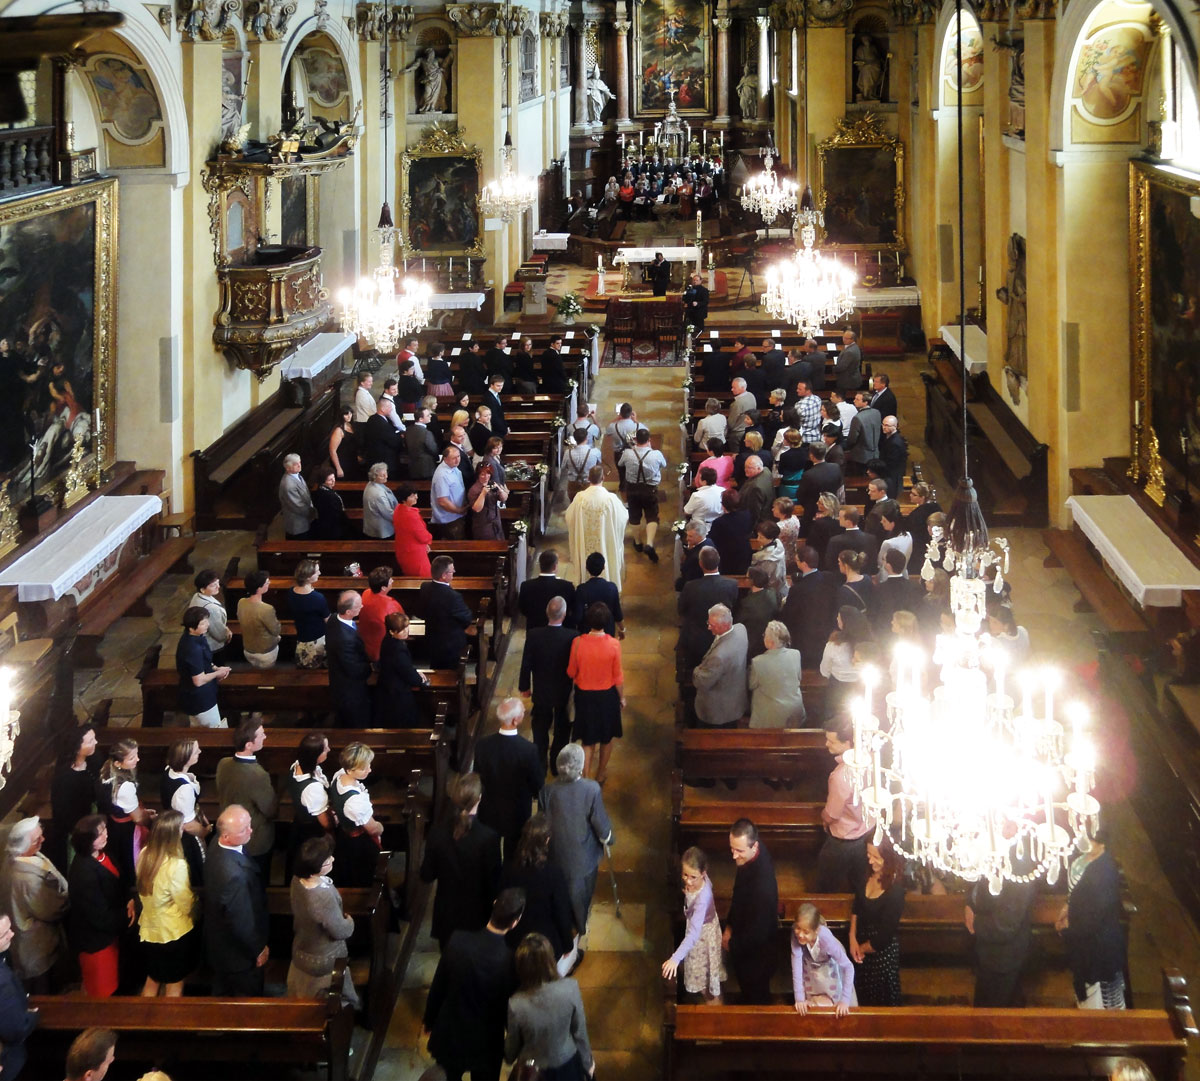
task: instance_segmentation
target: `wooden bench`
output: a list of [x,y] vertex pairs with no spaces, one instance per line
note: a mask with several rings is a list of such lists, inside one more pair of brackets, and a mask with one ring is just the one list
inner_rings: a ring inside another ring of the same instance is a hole
[[[393,540],[365,538],[352,540],[291,540],[263,539],[257,543],[258,567],[273,575],[291,575],[302,560],[312,560],[323,565],[326,570],[341,569],[356,561],[366,574],[374,566],[395,565],[395,548]],[[435,540],[428,554],[431,561],[441,554],[449,555],[454,559],[456,570],[469,578],[495,574],[498,559],[507,559],[506,572],[511,579],[514,575],[515,543],[507,541],[457,541]]]
[[106,633],[116,621],[126,615],[149,616],[153,614],[144,598],[164,575],[173,571],[190,572],[188,558],[196,545],[195,536],[168,538],[138,560],[130,572],[122,575],[120,587],[105,590],[90,603],[86,600],[80,610],[74,658],[78,667],[97,668],[104,666],[98,648]]
[[1074,607],[1076,611],[1092,610],[1111,632],[1150,632],[1146,622],[1107,574],[1104,568],[1090,552],[1086,541],[1074,532],[1067,530],[1047,529],[1041,534],[1050,553],[1043,562],[1046,567],[1061,566],[1069,573],[1082,598]]
[[825,733],[820,729],[712,729],[696,728],[676,731],[676,766],[686,778],[772,779],[800,785],[796,798],[824,799],[827,776],[836,763],[825,747]]
[[1163,1010],[1090,1011],[1074,1009],[976,1009],[968,1007],[854,1008],[846,1017],[836,1018],[831,1009],[816,1009],[801,1017],[789,1006],[677,1006],[673,986],[667,986],[664,1024],[665,1078],[781,1078],[962,1079],[1105,1078],[1117,1057],[1131,1054],[1146,1061],[1156,1078],[1183,1081],[1188,1036],[1197,1033],[1181,972],[1165,969]]

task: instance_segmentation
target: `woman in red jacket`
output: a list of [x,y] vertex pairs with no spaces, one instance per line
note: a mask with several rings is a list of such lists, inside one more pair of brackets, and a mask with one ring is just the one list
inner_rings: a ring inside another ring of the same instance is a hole
[[403,484],[396,490],[397,504],[393,512],[395,556],[400,576],[427,578],[432,574],[428,552],[433,537],[416,508],[417,494],[409,485]]

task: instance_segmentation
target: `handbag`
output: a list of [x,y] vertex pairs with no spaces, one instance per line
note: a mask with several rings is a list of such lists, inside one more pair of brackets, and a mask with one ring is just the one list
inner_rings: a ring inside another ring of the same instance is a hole
[[541,1075],[539,1070],[533,1060],[516,1063],[510,1073],[508,1081],[539,1081]]

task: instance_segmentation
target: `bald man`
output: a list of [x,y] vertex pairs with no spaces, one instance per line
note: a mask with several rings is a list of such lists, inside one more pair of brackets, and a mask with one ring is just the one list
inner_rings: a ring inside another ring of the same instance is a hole
[[206,956],[212,972],[212,993],[216,996],[263,996],[265,966],[268,959],[268,918],[264,883],[254,860],[242,851],[252,836],[250,814],[242,805],[231,804],[219,815],[215,839],[210,844],[204,870],[204,927]]

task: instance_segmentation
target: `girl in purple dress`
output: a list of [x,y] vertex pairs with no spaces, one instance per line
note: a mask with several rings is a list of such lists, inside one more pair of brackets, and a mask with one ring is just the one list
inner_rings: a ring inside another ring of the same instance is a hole
[[815,905],[806,903],[801,905],[794,923],[791,950],[795,1010],[802,1015],[807,1013],[810,1005],[833,1006],[837,1016],[846,1016],[851,1006],[858,1005],[854,987],[854,967],[845,949],[829,929]]
[[721,1004],[721,982],[726,978],[721,959],[721,932],[714,901],[712,885],[707,875],[707,857],[701,849],[693,847],[685,851],[681,859],[681,874],[685,904],[686,932],[680,946],[662,966],[662,975],[667,978],[674,977],[681,962],[683,966],[683,984],[686,992],[702,994],[706,1004]]

